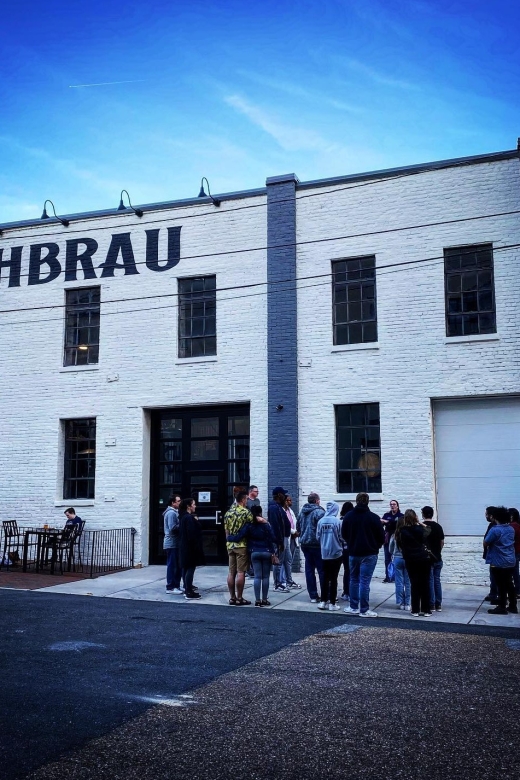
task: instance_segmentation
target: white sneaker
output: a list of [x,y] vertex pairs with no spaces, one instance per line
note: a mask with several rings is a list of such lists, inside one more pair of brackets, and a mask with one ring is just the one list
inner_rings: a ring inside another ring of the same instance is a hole
[[365,611],[367,612],[360,612],[359,614],[361,617],[374,618],[378,616],[379,615],[375,612],[370,610]]
[[353,607],[348,606],[343,609],[344,613],[349,614],[359,615],[360,613],[359,607],[358,609],[351,608]]
[[406,605],[405,608],[406,611],[411,611],[411,605]]
[[340,606],[337,604],[329,604],[329,611],[336,611],[340,610]]
[[324,610],[328,607],[327,606],[326,602],[322,601],[318,604],[318,609],[323,610]]
[[174,588],[171,592],[175,595],[181,595],[185,592],[184,589],[178,588]]

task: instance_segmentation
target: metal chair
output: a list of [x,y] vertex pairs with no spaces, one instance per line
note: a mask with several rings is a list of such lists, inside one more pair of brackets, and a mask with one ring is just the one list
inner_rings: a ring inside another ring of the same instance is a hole
[[4,546],[2,556],[0,560],[0,569],[5,565],[8,570],[13,563],[13,558],[20,561],[19,549],[23,542],[24,532],[19,529],[16,520],[12,521],[3,521],[2,523],[4,538]]
[[81,565],[81,556],[80,541],[85,523],[85,521],[81,521],[78,525],[66,526],[54,542],[55,546],[55,560],[59,560],[60,571],[63,575],[63,561],[66,555],[67,561],[67,571],[71,571],[72,566],[74,571],[76,570],[74,550],[77,546],[78,552],[78,557]]

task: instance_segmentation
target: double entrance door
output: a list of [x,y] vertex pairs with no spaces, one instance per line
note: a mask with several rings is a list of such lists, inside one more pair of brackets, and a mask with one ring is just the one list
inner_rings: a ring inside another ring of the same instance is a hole
[[153,411],[152,417],[151,500],[150,535],[150,563],[161,564],[165,562],[163,547],[163,513],[172,494],[194,498],[197,505],[196,513],[201,523],[206,561],[211,564],[227,562],[223,517],[233,500],[233,487],[249,485],[249,405],[194,407]]

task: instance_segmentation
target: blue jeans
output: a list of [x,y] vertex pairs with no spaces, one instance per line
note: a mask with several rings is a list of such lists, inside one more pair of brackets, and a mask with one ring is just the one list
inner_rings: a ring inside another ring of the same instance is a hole
[[293,582],[292,573],[292,563],[291,542],[291,537],[285,537],[284,544],[284,581],[286,584],[290,584]]
[[182,570],[180,564],[179,549],[177,546],[166,550],[167,555],[166,588],[169,590],[180,587]]
[[274,586],[276,587],[280,585],[284,587],[285,583],[285,546],[278,549],[277,556],[279,560],[279,564],[275,564],[273,567],[273,574]]
[[267,552],[252,552],[251,558],[254,574],[254,583],[255,601],[261,600],[266,601],[268,596],[270,572],[271,568],[271,553]]
[[433,563],[431,567],[430,578],[430,605],[433,607],[440,607],[442,603],[441,571],[443,566],[443,561],[441,560]]
[[320,584],[320,592],[322,593],[324,589],[324,573],[320,547],[301,546],[305,561],[305,571],[306,585],[310,599],[318,598],[318,591],[315,573],[317,570]]
[[395,556],[393,560],[395,572],[395,589],[396,605],[410,606],[410,580],[403,557]]
[[520,594],[520,570],[519,572],[520,564],[520,553],[516,553],[516,561],[513,574],[515,589],[516,595]]
[[389,577],[388,572],[388,566],[392,559],[389,549],[389,544],[385,543],[384,546],[385,569],[385,578],[390,582],[394,582],[395,577]]
[[367,612],[369,608],[370,583],[378,560],[378,554],[366,556],[350,556],[349,560],[350,568],[350,608],[355,609],[360,608],[360,612]]

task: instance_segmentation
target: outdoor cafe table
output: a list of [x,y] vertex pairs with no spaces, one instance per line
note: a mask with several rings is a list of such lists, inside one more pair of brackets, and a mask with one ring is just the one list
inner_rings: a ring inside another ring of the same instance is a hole
[[57,556],[57,542],[61,533],[63,532],[63,528],[55,528],[33,527],[24,529],[23,560],[23,572],[27,572],[29,545],[30,537],[36,537],[36,570],[37,572],[47,564],[48,554],[49,549],[51,549],[50,569],[50,574],[54,574],[55,567]]

